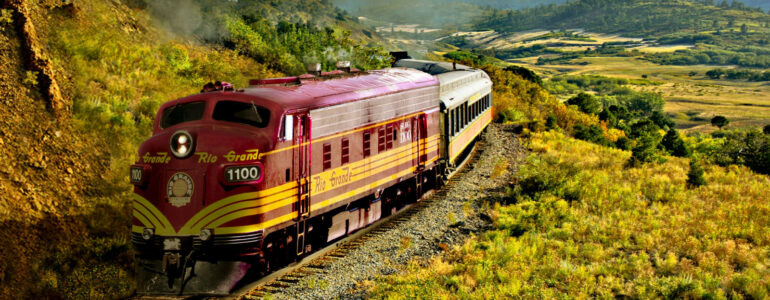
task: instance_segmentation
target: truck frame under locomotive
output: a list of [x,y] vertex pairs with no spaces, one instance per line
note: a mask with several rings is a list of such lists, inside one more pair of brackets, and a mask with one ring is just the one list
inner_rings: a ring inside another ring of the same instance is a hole
[[220,89],[167,102],[159,108],[152,136],[139,147],[137,163],[131,166],[131,180],[134,185],[132,241],[136,249],[138,294],[227,294],[248,274],[263,274],[394,212],[436,184],[491,120],[491,81],[483,71],[447,63],[401,59],[392,68],[361,72],[342,64],[341,70],[321,73],[317,64],[312,75],[251,81],[248,88],[238,90]]

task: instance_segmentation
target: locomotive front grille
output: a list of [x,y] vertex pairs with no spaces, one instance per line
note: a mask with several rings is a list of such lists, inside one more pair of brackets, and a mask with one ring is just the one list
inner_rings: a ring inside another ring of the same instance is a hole
[[[263,231],[259,231],[245,234],[225,235],[214,235],[211,243],[214,246],[224,246],[243,245],[257,243],[263,240]],[[199,237],[193,237],[193,245],[198,248],[204,244]]]
[[131,236],[131,240],[134,245],[141,246],[148,246],[157,247],[162,249],[163,243],[163,237],[155,235],[150,240],[146,240],[143,238],[141,233],[138,233],[132,232]]
[[[252,244],[260,242],[263,238],[263,231],[258,231],[253,233],[229,235],[214,235],[213,240],[211,243],[214,246],[226,246]],[[164,237],[160,236],[153,236],[149,241],[142,238],[142,234],[138,233],[131,233],[131,239],[132,243],[138,246],[148,246],[162,248]],[[204,244],[196,235],[193,239],[193,246],[200,247]]]

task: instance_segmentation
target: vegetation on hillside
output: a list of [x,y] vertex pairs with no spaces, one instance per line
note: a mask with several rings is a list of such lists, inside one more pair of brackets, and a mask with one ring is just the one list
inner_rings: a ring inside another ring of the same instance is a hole
[[479,6],[467,3],[469,1],[450,1],[434,0],[412,1],[406,0],[374,1],[331,0],[337,5],[357,16],[363,16],[380,21],[401,24],[420,24],[428,26],[441,26],[445,28],[458,28],[459,25],[463,25],[470,22],[476,17],[482,14],[483,9]]
[[705,178],[709,185],[688,187],[688,159],[672,158],[661,164],[647,164],[630,168],[625,165],[631,153],[575,140],[553,131],[533,135],[529,143],[532,153],[512,183],[509,196],[498,203],[491,203],[494,229],[478,236],[426,264],[413,263],[405,273],[382,278],[372,292],[373,298],[440,298],[457,299],[494,297],[507,298],[617,298],[659,298],[764,299],[770,294],[767,254],[770,244],[765,227],[770,221],[767,215],[770,206],[763,198],[764,188],[770,181],[767,176],[757,175],[743,167],[706,167]]
[[[382,48],[362,46],[377,40],[365,33],[341,11],[322,0],[270,1],[143,1],[70,1],[42,0],[29,5],[40,39],[57,70],[63,93],[73,104],[71,117],[63,132],[53,127],[43,140],[28,143],[52,144],[50,140],[62,135],[78,136],[84,145],[93,145],[95,154],[72,152],[69,146],[50,152],[35,154],[37,167],[45,169],[44,160],[78,163],[57,176],[67,179],[66,185],[50,178],[20,186],[21,194],[28,195],[27,189],[82,191],[73,198],[55,198],[56,205],[46,208],[44,218],[35,218],[31,215],[23,220],[2,220],[13,231],[6,242],[14,246],[2,247],[0,298],[58,298],[73,299],[126,297],[133,292],[133,254],[129,236],[131,219],[130,185],[127,178],[128,168],[134,161],[139,143],[150,136],[155,115],[161,103],[199,92],[204,83],[223,79],[241,87],[251,79],[302,73],[306,59],[317,59],[328,69],[335,59],[351,59],[355,68],[375,68],[387,64],[389,58]],[[4,40],[17,38],[12,29],[0,28]],[[5,19],[7,9],[2,9],[0,27],[12,26]],[[71,174],[80,170],[99,169],[99,174]],[[24,86],[35,86],[34,76],[27,76]],[[36,126],[51,123],[37,119],[27,121]]]
[[[756,130],[720,131],[712,135],[682,136],[662,110],[664,101],[658,94],[637,92],[629,88],[630,80],[591,76],[556,76],[542,84],[552,92],[569,98],[562,104],[544,90],[531,94],[539,88],[518,76],[495,67],[486,66],[495,84],[495,108],[501,121],[521,123],[528,126],[521,138],[527,138],[531,153],[510,184],[507,196],[493,203],[481,203],[492,217],[494,229],[474,237],[462,245],[426,263],[413,262],[404,273],[381,278],[369,293],[373,298],[562,298],[566,297],[617,298],[661,298],[762,299],[770,296],[770,273],[766,268],[770,242],[765,228],[770,222],[767,216],[770,206],[763,198],[764,186],[770,183],[768,172],[770,165],[770,135]],[[661,84],[643,79],[633,84]],[[526,100],[510,97],[517,94],[527,95]],[[559,111],[570,113],[554,116]]]
[[604,44],[598,48],[581,51],[563,51],[556,49],[556,45],[538,44],[511,50],[488,49],[486,54],[505,59],[547,54],[562,54],[554,58],[542,58],[541,63],[563,63],[573,59],[588,56],[638,56],[659,64],[678,65],[708,64],[717,65],[733,64],[745,67],[760,68],[770,67],[770,16],[761,10],[747,6],[739,1],[714,3],[710,1],[682,0],[668,0],[652,2],[640,0],[625,0],[621,1],[607,0],[579,0],[560,5],[551,5],[522,10],[488,10],[476,25],[479,30],[493,29],[499,32],[515,32],[537,29],[549,29],[562,32],[567,28],[582,28],[589,31],[605,33],[614,33],[644,38],[662,45],[693,45],[692,49],[677,50],[673,52],[645,53],[637,51],[627,51],[620,45]]
[[716,6],[707,4],[710,1],[686,0],[666,0],[653,2],[642,0],[577,0],[561,5],[551,5],[521,10],[490,10],[488,15],[477,24],[477,29],[493,29],[500,32],[513,32],[537,29],[553,29],[582,28],[590,31],[608,33],[620,33],[634,36],[647,37],[684,32],[696,33],[709,30],[739,30],[742,24],[746,24],[751,31],[763,27],[770,18],[760,9],[748,7],[740,1],[734,1],[726,6],[720,4]]
[[770,81],[770,71],[759,71],[744,69],[730,69],[716,68],[706,72],[707,76],[712,79],[744,80],[753,81]]

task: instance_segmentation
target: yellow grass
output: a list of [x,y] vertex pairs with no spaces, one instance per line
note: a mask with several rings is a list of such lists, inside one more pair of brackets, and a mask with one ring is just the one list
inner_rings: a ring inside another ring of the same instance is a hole
[[674,52],[678,50],[684,50],[693,48],[693,46],[689,45],[676,45],[672,46],[645,46],[633,48],[630,49],[635,49],[641,51],[641,52],[656,53],[661,53]]
[[[526,186],[513,192],[508,205],[495,205],[492,213],[495,229],[480,235],[426,264],[414,263],[402,274],[382,278],[372,290],[372,298],[490,299],[586,299],[590,298],[677,299],[766,299],[770,294],[770,273],[768,255],[770,248],[770,204],[765,199],[766,186],[770,184],[770,177],[755,174],[745,167],[731,166],[726,168],[707,165],[705,177],[709,184],[699,188],[686,187],[688,160],[670,157],[663,163],[631,168],[624,166],[631,153],[575,140],[554,131],[533,135],[530,145],[533,152],[519,172],[519,186]],[[526,196],[533,191],[539,191],[536,197]],[[540,182],[536,185],[525,185],[521,182]]]

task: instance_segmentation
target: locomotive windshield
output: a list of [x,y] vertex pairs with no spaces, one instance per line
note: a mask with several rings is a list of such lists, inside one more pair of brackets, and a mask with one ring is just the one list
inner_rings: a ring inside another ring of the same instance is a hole
[[216,120],[240,123],[260,128],[264,128],[267,126],[270,119],[270,112],[267,108],[251,103],[232,101],[220,101],[216,104],[212,117]]
[[166,128],[185,122],[198,120],[202,119],[205,109],[205,102],[200,101],[198,102],[192,102],[174,105],[165,109],[162,114],[161,121],[161,127]]

